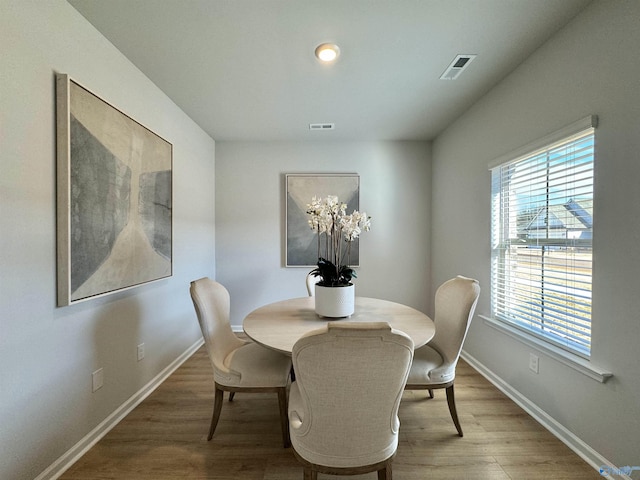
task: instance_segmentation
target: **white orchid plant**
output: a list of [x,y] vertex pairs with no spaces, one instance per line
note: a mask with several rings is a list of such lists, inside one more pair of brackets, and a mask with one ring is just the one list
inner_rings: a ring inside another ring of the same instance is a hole
[[346,214],[347,205],[340,202],[337,196],[330,195],[323,199],[314,196],[310,204],[307,204],[307,213],[310,217],[308,222],[312,230],[317,233],[318,249],[318,261],[317,266],[310,274],[321,278],[317,285],[333,287],[350,285],[352,279],[357,277],[355,272],[350,266],[351,243],[360,236],[361,232],[370,230],[371,218],[364,212],[353,211],[350,215]]

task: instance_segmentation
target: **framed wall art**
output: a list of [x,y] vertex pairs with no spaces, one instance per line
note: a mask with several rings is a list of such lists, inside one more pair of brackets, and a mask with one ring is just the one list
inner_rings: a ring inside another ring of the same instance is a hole
[[[308,224],[307,206],[314,196],[324,198],[329,195],[338,196],[340,202],[347,204],[347,213],[359,209],[359,175],[354,173],[346,174],[286,174],[286,258],[285,263],[287,267],[314,267],[318,262],[317,237]],[[351,247],[350,266],[359,266],[359,241],[355,240]]]
[[56,74],[57,153],[57,254],[58,306],[64,306],[172,276],[172,145],[64,74]]

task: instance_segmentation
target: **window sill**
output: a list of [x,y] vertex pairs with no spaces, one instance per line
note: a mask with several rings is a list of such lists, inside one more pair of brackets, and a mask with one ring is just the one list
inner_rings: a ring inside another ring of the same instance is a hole
[[593,365],[587,360],[572,354],[560,348],[540,340],[504,323],[487,316],[479,315],[483,320],[485,324],[531,347],[536,348],[555,360],[589,377],[604,384],[613,374],[597,367]]

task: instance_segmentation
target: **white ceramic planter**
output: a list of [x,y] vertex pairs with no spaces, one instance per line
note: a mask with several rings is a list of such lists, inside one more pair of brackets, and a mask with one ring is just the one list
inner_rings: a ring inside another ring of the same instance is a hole
[[333,287],[326,287],[318,285],[315,286],[315,310],[317,314],[323,317],[335,318],[348,317],[354,313],[355,295],[355,286],[352,284],[347,286]]

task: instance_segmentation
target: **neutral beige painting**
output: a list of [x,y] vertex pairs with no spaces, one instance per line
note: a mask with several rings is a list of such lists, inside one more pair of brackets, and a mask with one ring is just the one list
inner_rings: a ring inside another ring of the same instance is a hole
[[58,155],[58,305],[64,305],[124,289],[169,276],[172,272],[172,145],[64,75],[57,76]]
[[[347,203],[347,213],[359,209],[359,176],[355,174],[287,174],[286,179],[286,266],[315,266],[318,260],[316,235],[308,223],[307,206],[314,196],[324,198],[329,195],[337,195],[341,203]],[[351,266],[359,266],[359,240],[355,240],[351,248]]]

